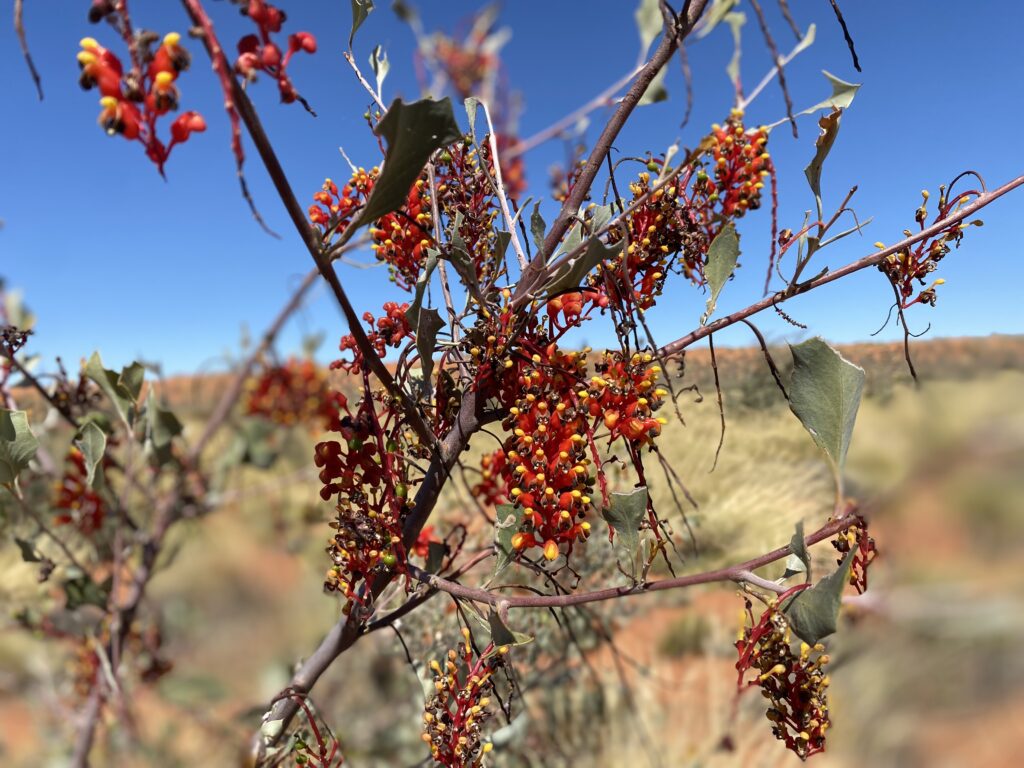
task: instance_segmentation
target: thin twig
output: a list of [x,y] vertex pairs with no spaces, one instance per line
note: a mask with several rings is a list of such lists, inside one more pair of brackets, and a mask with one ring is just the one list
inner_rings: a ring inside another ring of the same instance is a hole
[[24,58],[28,67],[36,88],[39,100],[42,101],[44,97],[41,82],[41,78],[35,65],[28,46],[26,34],[23,22],[23,0],[14,0],[14,26]]
[[841,26],[844,37],[852,57],[854,67],[858,72],[862,71],[857,54],[855,49],[854,42],[850,33],[844,17],[838,5],[837,0],[829,0],[835,14]]
[[797,125],[793,113],[793,106],[785,76],[783,59],[780,55],[762,9],[758,0],[749,0],[757,18],[759,26],[777,70],[780,86],[784,99],[787,117],[791,125],[794,138],[798,137]]

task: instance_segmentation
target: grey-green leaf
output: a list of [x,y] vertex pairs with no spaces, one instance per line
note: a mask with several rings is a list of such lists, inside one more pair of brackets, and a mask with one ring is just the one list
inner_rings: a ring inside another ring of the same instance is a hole
[[15,411],[3,409],[0,413],[0,484],[13,484],[21,471],[25,469],[36,454],[39,444],[30,428],[27,415],[24,411]]
[[370,60],[370,64],[375,76],[378,97],[380,96],[383,83],[390,69],[389,61],[386,53],[381,45],[376,45],[371,53]]
[[511,542],[512,537],[520,528],[523,518],[523,509],[510,504],[500,504],[495,507],[495,538],[496,562],[494,574],[499,575],[513,559],[514,551]]
[[816,141],[816,149],[815,156],[805,170],[805,175],[814,195],[818,212],[820,218],[822,210],[821,191],[821,177],[823,164],[831,149],[838,135],[842,113],[842,109],[835,109],[829,115],[822,117],[819,121],[820,133]]
[[648,85],[636,106],[643,106],[652,104],[662,102],[668,99],[668,92],[664,84],[667,73],[667,67],[660,69]]
[[349,48],[351,49],[356,32],[363,23],[374,8],[373,0],[351,0],[352,16],[352,24],[349,41]]
[[701,319],[701,325],[705,324],[714,311],[721,291],[735,270],[739,255],[739,239],[734,225],[730,221],[716,236],[709,247],[705,274],[711,294],[707,302],[706,310]]
[[641,42],[641,55],[645,54],[653,41],[663,29],[663,18],[658,0],[641,0],[634,14]]
[[607,247],[597,238],[593,238],[588,241],[585,251],[563,267],[551,280],[543,290],[549,297],[579,287],[588,273],[604,260],[613,258],[621,249],[621,243]]
[[489,612],[488,619],[488,623],[490,631],[491,639],[495,647],[523,645],[532,641],[533,637],[529,635],[513,631],[508,628],[502,620],[498,613],[493,609]]
[[798,113],[800,115],[813,113],[819,110],[830,108],[835,109],[845,109],[849,107],[861,85],[844,81],[836,77],[823,69],[822,73],[829,80],[832,90],[831,96],[812,106]]
[[790,599],[783,610],[795,634],[803,640],[812,645],[835,632],[841,605],[841,597],[848,580],[853,557],[857,550],[852,549],[846,556],[836,571],[828,575],[812,587],[803,590]]
[[862,393],[865,376],[864,370],[848,361],[818,336],[797,345],[791,345],[794,367],[789,392],[791,409],[811,435],[817,445],[826,453],[839,483]]
[[446,325],[435,308],[420,309],[418,316],[418,324],[416,328],[416,345],[425,384],[429,382],[432,374],[433,364],[433,354],[438,332]]
[[789,546],[792,554],[787,560],[786,569],[786,577],[802,572],[806,573],[807,581],[811,581],[811,560],[805,542],[803,521],[797,521],[795,531]]
[[627,493],[610,493],[609,498],[609,506],[601,511],[602,516],[614,531],[620,545],[628,554],[631,561],[635,558],[640,543],[639,528],[648,508],[648,490],[646,486],[632,490]]
[[476,114],[479,102],[478,98],[470,96],[464,100],[464,105],[467,115],[470,128],[470,133],[475,140],[475,124]]
[[425,99],[407,104],[397,98],[375,129],[375,134],[386,139],[388,145],[383,169],[358,220],[360,227],[402,207],[412,186],[417,179],[434,151],[459,139],[462,135],[453,115],[451,100],[447,97],[439,101]]
[[129,394],[133,401],[137,401],[141,392],[142,385],[144,380],[145,368],[137,362],[133,362],[129,365],[124,367],[118,379],[118,383]]
[[31,563],[42,562],[42,558],[36,549],[34,544],[30,541],[15,537],[14,540],[20,551],[23,562]]
[[530,227],[533,240],[538,249],[542,248],[544,242],[546,230],[546,224],[539,210],[540,200],[535,203],[531,216]]
[[134,419],[134,399],[131,392],[118,374],[113,371],[104,368],[102,361],[98,352],[94,352],[87,362],[83,372],[97,384],[114,406],[117,412],[125,423],[130,425]]
[[76,440],[78,446],[85,460],[86,476],[86,481],[89,486],[93,486],[95,480],[97,467],[103,458],[107,443],[107,434],[94,422],[89,422],[83,426]]

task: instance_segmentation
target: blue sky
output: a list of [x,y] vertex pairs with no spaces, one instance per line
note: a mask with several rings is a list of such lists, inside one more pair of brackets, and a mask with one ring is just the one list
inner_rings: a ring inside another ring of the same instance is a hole
[[[106,136],[95,124],[97,95],[77,88],[76,42],[88,34],[117,51],[119,43],[107,27],[92,27],[67,0],[36,0],[26,4],[25,24],[47,97],[38,103],[10,26],[0,27],[0,66],[6,88],[0,128],[0,275],[20,289],[39,318],[33,349],[48,357],[61,354],[71,366],[97,348],[111,367],[141,356],[177,373],[221,367],[246,327],[257,335],[311,265],[249,144],[248,176],[254,198],[281,240],[271,239],[255,225],[238,191],[219,92],[198,45],[189,41],[196,63],[180,80],[184,107],[202,111],[210,128],[176,151],[163,181],[135,144]],[[921,188],[935,189],[965,168],[976,169],[994,186],[1024,171],[1024,154],[1016,132],[1024,117],[1020,96],[1024,62],[1019,49],[1024,10],[1018,3],[989,0],[982,11],[966,13],[952,2],[848,0],[844,7],[865,72],[856,74],[828,3],[792,4],[801,28],[817,23],[817,41],[786,70],[796,107],[814,104],[829,93],[820,69],[863,84],[825,167],[825,205],[836,205],[851,184],[860,185],[854,204],[860,218],[876,217],[863,237],[852,236],[821,253],[819,267],[839,266],[870,252],[874,241],[894,242],[912,223]],[[499,17],[514,33],[504,52],[509,84],[523,94],[520,133],[528,136],[590,99],[631,68],[639,49],[631,2],[573,3],[508,2]],[[319,37],[319,53],[296,60],[291,69],[296,84],[320,115],[314,119],[297,106],[279,105],[273,84],[262,79],[251,92],[294,188],[304,204],[327,176],[346,176],[339,145],[359,164],[372,165],[379,155],[361,117],[368,100],[341,57],[350,25],[348,3],[331,0],[281,2],[290,15],[287,30],[310,30]],[[960,250],[944,260],[938,308],[914,308],[911,325],[941,336],[1024,332],[1020,293],[1024,278],[1018,229],[1024,210],[1024,192],[1017,192],[984,211],[985,228],[971,230]],[[724,26],[690,48],[697,104],[688,128],[678,129],[686,100],[677,62],[671,66],[668,102],[641,108],[615,144],[624,156],[661,151],[676,140],[690,146],[730,108],[733,94],[723,69],[733,50]],[[789,302],[787,312],[835,342],[866,339],[884,320],[892,295],[880,274],[872,270]],[[785,124],[773,133],[770,149],[781,172],[780,226],[798,227],[813,200],[803,178],[817,128],[807,116],[795,141]],[[357,61],[365,62],[374,44],[382,43],[392,60],[385,96],[418,97],[411,65],[412,35],[382,1],[356,37]],[[742,222],[743,268],[718,301],[723,313],[759,298],[768,244],[768,217],[759,211]],[[345,326],[333,302],[321,288],[281,338],[281,351],[298,351],[303,334],[323,330],[328,336],[321,355],[329,359]],[[668,342],[696,325],[706,297],[683,286],[650,317],[658,339]],[[360,312],[403,297],[380,269],[341,268],[341,277]],[[135,2],[134,21],[162,33],[187,27],[178,3]],[[748,89],[768,70],[770,61],[749,6],[742,67]],[[419,3],[427,29],[451,28],[480,4],[450,1]],[[547,194],[548,167],[566,154],[559,141],[530,153],[526,170],[532,194]],[[208,2],[208,7],[226,45],[251,29],[228,3]],[[781,96],[773,83],[749,109],[750,122],[771,122],[783,115]],[[772,315],[763,317],[763,330],[775,340],[801,333]],[[794,37],[771,11],[774,36],[787,51]],[[721,334],[722,344],[745,344],[749,339],[739,329]],[[586,339],[596,345],[609,338],[608,331],[593,323]],[[591,139],[609,112],[592,114]],[[557,209],[549,200],[542,208],[549,222]],[[878,338],[899,338],[892,326]]]

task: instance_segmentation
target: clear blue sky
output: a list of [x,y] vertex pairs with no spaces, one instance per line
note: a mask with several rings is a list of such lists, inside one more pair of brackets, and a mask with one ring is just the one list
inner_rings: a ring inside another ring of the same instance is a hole
[[[256,334],[270,321],[310,263],[251,148],[247,172],[256,203],[284,240],[271,240],[254,224],[238,190],[218,87],[197,44],[189,40],[196,64],[181,80],[184,107],[203,112],[210,128],[174,153],[164,182],[134,144],[106,137],[96,125],[97,95],[77,88],[76,41],[89,34],[119,51],[111,30],[85,22],[86,2],[35,0],[26,4],[25,23],[47,97],[38,103],[10,25],[0,26],[0,66],[5,90],[0,135],[0,274],[20,289],[40,318],[32,347],[46,356],[61,355],[72,365],[98,347],[111,367],[141,354],[177,373],[223,364],[222,354],[235,346],[244,325]],[[865,72],[856,74],[827,2],[792,4],[801,27],[817,22],[818,41],[787,70],[795,104],[806,107],[828,94],[821,68],[863,84],[825,169],[825,196],[834,206],[850,186],[858,183],[857,214],[876,218],[863,238],[850,237],[823,253],[820,265],[838,266],[870,252],[873,241],[894,242],[912,222],[921,187],[935,189],[965,167],[977,169],[993,186],[1024,171],[1021,145],[1024,11],[1018,2],[990,0],[974,9],[954,2],[847,0],[844,7]],[[631,67],[638,51],[631,1],[585,3],[508,2],[500,17],[515,33],[504,51],[510,83],[524,94],[521,134],[529,135],[597,94]],[[282,1],[289,14],[288,30],[308,29],[317,35],[321,52],[293,63],[294,80],[320,115],[315,120],[297,106],[278,105],[274,85],[263,79],[252,92],[292,183],[304,204],[326,176],[345,176],[339,144],[358,162],[370,165],[379,157],[360,117],[368,101],[341,57],[350,26],[349,4],[338,0]],[[1020,240],[1024,192],[1017,192],[984,212],[985,228],[972,230],[961,249],[942,263],[943,286],[937,309],[916,308],[910,323],[938,335],[1024,333],[1020,294],[1024,278]],[[624,155],[662,150],[677,139],[690,146],[731,107],[731,90],[723,69],[732,49],[725,27],[690,48],[697,106],[687,130],[678,129],[685,101],[681,75],[675,62],[668,78],[670,101],[641,109],[615,145]],[[883,321],[892,296],[878,272],[871,271],[792,301],[786,308],[815,332],[837,341],[864,340]],[[807,117],[796,142],[785,125],[774,132],[770,147],[781,172],[780,224],[796,228],[812,201],[801,171],[813,153],[814,120]],[[382,1],[356,37],[357,58],[364,63],[374,43],[383,43],[392,61],[386,96],[418,96],[410,64],[413,36]],[[738,308],[759,297],[768,239],[766,215],[745,219],[741,276],[722,292],[720,311]],[[329,356],[345,326],[323,290],[282,336],[281,350],[297,350],[303,332],[326,330]],[[361,312],[402,296],[382,271],[342,268],[342,279]],[[699,318],[704,296],[685,291],[653,313],[654,329],[665,342],[689,330]],[[178,3],[134,2],[134,22],[162,33],[188,26]],[[768,70],[769,58],[749,9],[742,70],[748,89]],[[453,27],[479,4],[449,1],[420,3],[428,29]],[[528,156],[528,176],[534,194],[547,194],[547,168],[565,154],[556,141]],[[251,30],[232,5],[209,1],[208,6],[226,44]],[[752,105],[750,122],[769,122],[784,114],[780,94],[774,84]],[[770,315],[763,326],[773,339],[797,332]],[[786,51],[794,44],[788,28],[772,14],[775,37]],[[722,343],[747,343],[742,331],[723,334]],[[599,344],[604,338],[595,325],[588,340]],[[602,123],[607,110],[593,114],[592,126]],[[556,210],[549,200],[544,207],[549,222]],[[892,326],[881,338],[897,338]]]

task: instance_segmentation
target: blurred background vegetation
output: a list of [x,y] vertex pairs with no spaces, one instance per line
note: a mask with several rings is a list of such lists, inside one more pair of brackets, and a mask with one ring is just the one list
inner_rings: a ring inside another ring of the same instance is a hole
[[[869,376],[848,462],[851,495],[864,504],[880,551],[867,596],[849,607],[831,645],[833,729],[827,754],[813,758],[818,766],[1011,766],[1024,751],[1024,655],[1024,396],[1024,337],[938,339],[912,345],[921,387],[911,385],[901,345],[852,345],[840,349]],[[320,501],[310,448],[318,437],[300,426],[280,439],[281,459],[270,472],[234,470],[216,512],[180,525],[151,590],[172,671],[154,684],[132,686],[129,727],[110,730],[95,765],[197,766],[242,764],[242,750],[267,703],[287,682],[293,664],[313,649],[338,616],[339,603],[321,592],[330,506]],[[742,602],[734,588],[719,586],[641,596],[558,617],[513,613],[539,640],[519,657],[525,705],[510,725],[496,717],[496,766],[793,766],[798,760],[773,739],[756,692],[735,700],[734,642]],[[759,348],[717,350],[727,426],[718,466],[710,473],[721,426],[707,350],[688,352],[679,402],[687,426],[672,422],[658,442],[700,506],[683,505],[693,540],[653,461],[649,479],[659,509],[676,531],[686,573],[734,563],[787,543],[797,520],[816,527],[828,516],[832,494],[826,466],[775,387]],[[312,698],[354,767],[421,765],[422,664],[458,639],[451,601],[437,596],[400,626],[415,668],[392,631],[370,634],[332,666]],[[60,766],[78,700],[68,681],[76,662],[72,649],[28,634],[13,617],[26,608],[43,612],[53,596],[14,544],[0,546],[0,763],[9,766]],[[219,378],[165,381],[161,389],[194,429],[212,406]],[[445,522],[462,522],[485,539],[484,521],[457,485],[437,510]],[[620,584],[601,534],[588,547],[585,579]],[[811,550],[820,569],[836,559],[827,543]],[[473,456],[493,448],[493,437],[480,435]],[[785,377],[788,351],[773,350]],[[560,644],[549,638],[574,634],[579,642]]]

